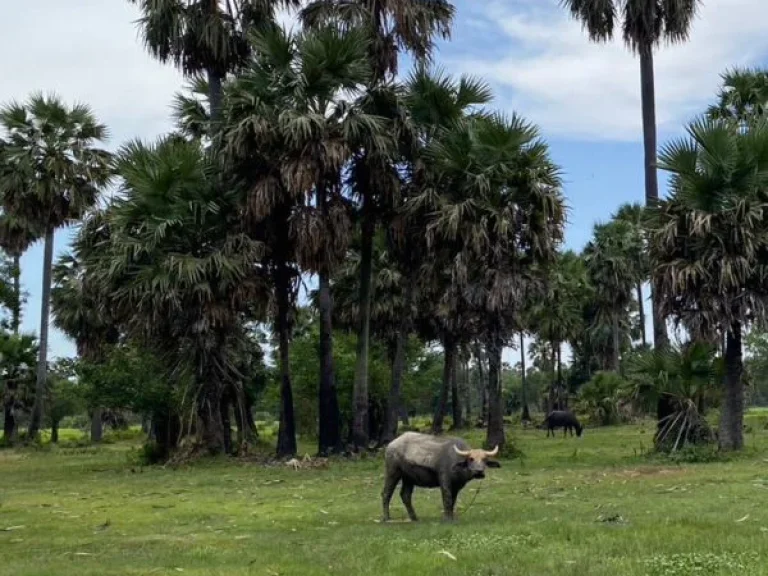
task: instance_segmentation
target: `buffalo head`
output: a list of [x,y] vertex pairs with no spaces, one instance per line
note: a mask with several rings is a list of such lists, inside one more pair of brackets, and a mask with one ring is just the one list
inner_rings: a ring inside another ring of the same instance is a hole
[[497,455],[499,450],[497,445],[491,452],[481,449],[460,450],[456,445],[453,445],[454,451],[460,456],[464,458],[459,465],[467,468],[474,478],[485,478],[485,467],[499,468],[501,463],[488,459]]

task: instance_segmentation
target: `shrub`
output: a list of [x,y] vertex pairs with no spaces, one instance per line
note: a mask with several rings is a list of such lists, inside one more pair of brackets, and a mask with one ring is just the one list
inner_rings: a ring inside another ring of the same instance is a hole
[[583,385],[580,391],[580,399],[578,405],[578,410],[586,415],[591,423],[602,426],[614,425],[629,419],[629,414],[627,396],[628,383],[618,373],[607,371],[602,371],[595,374],[590,381]]

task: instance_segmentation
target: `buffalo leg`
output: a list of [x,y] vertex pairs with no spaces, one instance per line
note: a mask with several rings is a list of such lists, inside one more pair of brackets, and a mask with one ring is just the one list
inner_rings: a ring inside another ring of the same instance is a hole
[[386,522],[390,520],[390,502],[393,494],[400,479],[400,474],[388,473],[386,475],[384,487],[382,493],[382,497],[383,513],[382,520]]
[[443,517],[443,521],[453,521],[453,511],[455,502],[453,495],[453,491],[450,486],[441,486],[441,490],[444,510]]
[[414,484],[408,481],[404,477],[400,493],[402,501],[406,508],[410,520],[414,522],[418,521],[418,518],[412,505],[412,496],[414,489]]
[[564,434],[564,438],[567,437],[568,428],[566,427],[563,428]]

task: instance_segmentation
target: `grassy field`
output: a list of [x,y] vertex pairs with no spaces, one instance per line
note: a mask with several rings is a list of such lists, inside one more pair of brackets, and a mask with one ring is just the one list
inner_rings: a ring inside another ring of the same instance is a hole
[[423,520],[409,524],[397,494],[393,502],[394,523],[379,524],[382,460],[332,463],[327,470],[297,470],[224,460],[177,469],[136,466],[137,444],[122,442],[97,448],[59,448],[38,452],[0,451],[0,574],[60,576],[166,574],[211,575],[507,575],[597,575],[768,574],[768,431],[764,428],[768,413],[750,414],[747,453],[733,460],[704,463],[674,463],[647,457],[653,428],[637,426],[586,431],[584,439],[546,439],[543,430],[509,431],[516,446],[525,454],[522,459],[506,460],[483,481],[469,484],[459,499],[457,523],[441,524],[438,492],[417,489],[413,504]]

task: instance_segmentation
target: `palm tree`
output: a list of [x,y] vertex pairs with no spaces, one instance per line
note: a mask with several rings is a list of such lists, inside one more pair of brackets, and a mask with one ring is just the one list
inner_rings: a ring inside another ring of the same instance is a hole
[[[278,366],[280,378],[280,421],[278,433],[277,452],[279,456],[289,456],[296,453],[295,421],[290,369],[290,345],[294,312],[300,274],[296,262],[298,258],[297,240],[290,224],[299,204],[305,201],[306,191],[291,189],[286,185],[281,172],[283,153],[287,148],[283,133],[278,130],[280,112],[290,106],[290,95],[275,87],[286,67],[278,67],[273,77],[271,71],[270,52],[265,52],[263,58],[256,57],[251,64],[233,83],[227,95],[221,139],[225,165],[245,190],[244,224],[250,237],[261,243],[266,250],[261,259],[266,273],[271,282],[271,298],[275,333],[278,345]],[[292,56],[290,40],[284,38],[280,44]]]
[[[119,335],[117,327],[109,315],[109,307],[95,285],[88,279],[84,262],[89,256],[87,251],[99,234],[99,228],[105,224],[103,212],[95,212],[90,214],[82,226],[75,244],[75,252],[61,255],[53,269],[52,308],[54,325],[76,343],[78,357],[90,363],[98,363],[103,362],[107,347],[117,343]],[[91,442],[100,442],[102,434],[102,408],[92,405]]]
[[621,340],[622,327],[627,321],[628,309],[632,300],[632,291],[637,284],[632,261],[629,256],[631,237],[629,231],[630,225],[623,220],[615,220],[606,224],[595,225],[593,238],[585,248],[584,253],[589,280],[594,289],[594,303],[597,309],[597,314],[593,328],[598,330],[602,327],[610,327],[612,338],[612,351],[610,363],[603,368],[618,372],[620,368]]
[[[385,445],[396,436],[397,422],[401,407],[400,392],[406,358],[406,343],[411,331],[410,322],[407,328],[403,330],[403,318],[411,321],[418,311],[413,299],[415,291],[406,282],[405,276],[401,273],[399,264],[394,257],[396,253],[392,245],[393,240],[381,232],[375,237],[373,289],[376,295],[371,312],[371,331],[375,339],[385,344],[388,352],[392,376],[385,420],[379,440]],[[332,278],[331,294],[334,304],[334,326],[353,333],[356,329],[359,316],[359,292],[358,288],[360,260],[359,235],[353,240],[343,265],[338,268]],[[390,421],[390,417],[395,419],[394,426]]]
[[[643,125],[645,182],[645,199],[647,207],[655,204],[659,197],[656,159],[657,153],[657,142],[653,52],[661,42],[678,43],[685,42],[688,38],[691,26],[700,5],[700,0],[559,0],[573,17],[581,22],[592,41],[600,42],[612,39],[616,28],[621,27],[623,40],[629,49],[640,58],[641,98]],[[652,296],[654,335],[654,344],[658,348],[668,346],[668,337],[664,317],[660,315],[659,305]]]
[[26,405],[27,390],[34,387],[35,377],[34,366],[38,353],[36,340],[33,336],[16,334],[0,333],[0,376],[4,383],[3,407],[4,415],[3,444],[11,445],[16,441],[18,422],[16,415],[18,409]]
[[[455,80],[440,70],[431,71],[423,66],[416,69],[407,80],[403,100],[408,116],[406,150],[407,174],[394,215],[390,220],[391,241],[389,246],[404,287],[402,313],[396,334],[395,355],[384,437],[385,442],[396,437],[400,388],[405,364],[404,359],[405,344],[413,327],[413,303],[431,299],[426,294],[438,294],[433,303],[448,293],[435,290],[436,284],[428,283],[424,294],[417,294],[417,289],[422,283],[418,278],[426,263],[423,256],[427,251],[423,229],[428,214],[415,202],[430,180],[429,165],[423,160],[424,147],[452,124],[468,115],[476,113],[476,108],[490,101],[491,91],[487,84],[467,75]],[[458,299],[447,299],[435,311],[442,320],[435,329],[441,334],[444,346],[448,340],[455,344],[467,343],[469,334],[459,328],[463,323],[457,310]],[[450,344],[445,350],[446,367],[439,403],[432,423],[436,430],[441,430],[449,384],[453,392],[456,370],[451,365],[455,355]],[[460,425],[460,405],[457,393],[453,396],[454,425]]]
[[40,230],[45,238],[41,311],[40,346],[35,401],[28,432],[31,438],[38,433],[42,419],[47,367],[48,331],[54,234],[56,229],[76,221],[96,202],[100,189],[107,185],[111,176],[111,155],[95,146],[107,137],[107,128],[98,122],[89,107],[79,104],[69,107],[54,96],[33,95],[26,104],[12,103],[0,109],[0,121],[7,135],[4,155],[8,168],[1,184],[5,212],[31,224],[33,230]]
[[204,448],[215,454],[225,450],[225,435],[220,407],[222,394],[242,382],[238,372],[244,345],[242,318],[249,305],[264,295],[258,264],[261,247],[240,230],[240,195],[236,187],[223,185],[220,168],[199,144],[170,136],[150,146],[135,142],[124,147],[119,155],[118,170],[123,182],[121,192],[107,210],[109,235],[95,244],[86,263],[88,280],[96,283],[97,289],[110,294],[111,313],[128,337],[151,345],[165,363],[170,381],[192,384],[179,395],[193,400],[198,434]]
[[763,116],[768,108],[768,71],[757,69],[741,69],[735,68],[722,75],[723,84],[718,95],[718,102],[709,108],[707,113],[710,118],[717,119],[732,119],[744,124],[758,117]]
[[714,436],[704,416],[706,402],[712,400],[718,389],[718,378],[722,376],[718,361],[715,356],[713,347],[700,341],[691,341],[685,345],[658,351],[649,350],[633,357],[628,366],[630,372],[634,377],[629,380],[633,384],[632,395],[648,408],[658,404],[661,396],[670,407],[670,413],[659,425],[653,440],[657,449],[674,451],[686,445],[711,442]]
[[15,335],[19,333],[21,318],[21,311],[24,300],[21,287],[21,270],[20,261],[23,254],[32,244],[38,240],[39,236],[30,222],[7,212],[0,216],[0,247],[12,256],[12,268],[13,298],[11,309],[11,328]]
[[744,328],[751,323],[762,324],[766,319],[768,269],[765,264],[768,251],[768,199],[766,192],[768,181],[768,124],[763,120],[750,123],[748,130],[740,130],[737,123],[704,119],[692,123],[685,138],[673,141],[664,147],[660,155],[661,168],[671,173],[671,196],[652,212],[650,220],[650,255],[653,273],[652,279],[665,312],[684,322],[693,338],[710,335],[717,331],[726,333],[724,390],[719,439],[722,450],[739,450],[743,445],[743,423],[744,401],[742,339]]
[[435,36],[448,39],[455,12],[454,6],[446,0],[431,0],[427,2],[420,0],[311,0],[301,11],[302,22],[310,28],[332,21],[339,22],[348,27],[364,29],[369,37],[369,55],[374,71],[374,81],[378,83],[388,78],[392,79],[398,74],[399,54],[402,49],[411,54],[417,61],[424,62],[431,58]]
[[647,341],[645,321],[645,309],[642,289],[643,283],[647,281],[649,276],[647,250],[643,220],[643,207],[640,203],[623,204],[613,216],[613,220],[619,220],[628,223],[626,230],[628,236],[625,241],[628,258],[636,279],[636,284],[635,288],[639,315],[639,325],[641,333],[641,341],[643,346],[647,346]]
[[227,74],[236,70],[247,61],[251,47],[247,39],[249,30],[260,25],[273,22],[275,10],[281,7],[296,7],[300,5],[299,0],[202,0],[128,0],[133,4],[139,5],[142,15],[138,22],[148,51],[161,62],[171,62],[187,76],[195,77],[205,73],[207,80],[211,120],[218,120],[222,101],[222,84]]
[[[362,29],[368,37],[368,48],[373,74],[366,94],[360,99],[360,107],[369,114],[387,117],[392,124],[387,129],[399,139],[402,128],[396,98],[391,89],[391,83],[397,72],[399,51],[403,49],[422,62],[430,58],[435,36],[448,37],[455,10],[447,0],[433,0],[426,2],[419,0],[312,0],[301,12],[301,19],[307,27],[313,28],[331,21],[339,22],[345,27]],[[401,188],[393,150],[367,146],[360,149],[352,162],[351,185],[360,201],[361,223],[360,311],[354,393],[353,443],[358,448],[368,445],[368,372],[373,246],[377,223],[383,206],[392,205]]]
[[[369,82],[371,71],[366,52],[366,36],[360,32],[329,25],[295,35],[287,34],[275,25],[253,36],[257,55],[228,91],[227,126],[223,136],[225,154],[249,190],[248,209],[255,233],[264,235],[268,259],[273,260],[278,277],[289,263],[319,274],[319,304],[321,321],[320,452],[337,451],[341,448],[340,429],[332,350],[332,308],[330,296],[330,275],[343,259],[350,232],[349,211],[342,193],[342,169],[359,146],[366,145],[369,149],[389,145],[382,120],[339,98],[344,93],[354,97],[361,86]],[[286,441],[284,455],[295,452],[295,441]],[[283,281],[275,276],[276,297],[280,297],[278,286]],[[289,378],[286,365],[282,379]]]
[[536,269],[553,260],[562,237],[565,211],[561,195],[558,169],[550,160],[547,145],[539,139],[537,129],[516,116],[491,115],[470,118],[457,123],[446,133],[428,146],[426,156],[437,178],[433,189],[439,192],[438,198],[428,189],[418,201],[425,206],[434,203],[434,212],[426,230],[429,246],[438,246],[452,254],[450,270],[469,309],[475,313],[485,341],[488,358],[489,400],[487,444],[503,447],[505,442],[501,388],[501,355],[504,342],[521,328],[520,311],[532,293],[540,291],[543,277]]
[[562,345],[572,340],[580,326],[582,304],[587,281],[585,263],[581,257],[571,250],[557,255],[556,260],[549,269],[543,298],[536,296],[534,305],[530,306],[528,323],[535,328],[536,334],[550,345],[552,356],[552,376],[550,389],[548,410],[564,408],[565,383],[562,372]]

